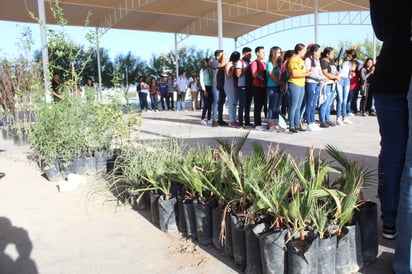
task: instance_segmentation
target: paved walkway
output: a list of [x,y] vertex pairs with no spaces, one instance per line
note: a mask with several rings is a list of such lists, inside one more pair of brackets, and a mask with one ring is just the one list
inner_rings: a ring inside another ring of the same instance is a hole
[[[55,185],[42,177],[36,165],[28,160],[30,149],[26,146],[15,146],[12,141],[0,139],[0,171],[6,172],[6,177],[0,180],[0,273],[7,273],[2,267],[4,263],[21,270],[13,273],[69,274],[80,273],[96,274],[101,273],[194,273],[238,273],[232,263],[220,255],[212,248],[204,249],[186,242],[176,233],[164,233],[152,225],[143,214],[139,214],[127,207],[119,206],[110,194],[102,188],[102,183],[90,177],[86,185],[82,185],[72,192],[59,193]],[[247,147],[255,140],[267,145],[273,143],[299,157],[303,157],[309,147],[313,146],[318,149],[323,149],[326,144],[332,144],[346,152],[349,158],[365,162],[373,170],[377,170],[377,157],[379,150],[379,136],[376,117],[350,117],[354,124],[325,129],[321,131],[293,134],[250,131]],[[216,145],[215,137],[235,138],[245,134],[247,130],[224,127],[205,127],[200,125],[200,112],[144,112],[140,135],[142,139],[161,138],[171,135],[182,138],[193,145]],[[365,267],[361,273],[382,274],[391,272],[391,266],[394,242],[385,240],[380,237],[378,260],[375,264]],[[378,202],[376,195],[376,185],[365,190],[365,198]]]

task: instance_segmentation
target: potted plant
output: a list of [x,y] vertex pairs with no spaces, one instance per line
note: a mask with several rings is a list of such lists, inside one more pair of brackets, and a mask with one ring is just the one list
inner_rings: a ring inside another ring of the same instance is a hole
[[[216,157],[215,150],[208,147],[205,148],[199,147],[196,149],[188,150],[185,155],[181,164],[178,168],[178,180],[183,186],[183,191],[185,194],[184,206],[186,222],[186,227],[188,231],[188,236],[192,236],[192,238],[196,238],[200,244],[207,245],[214,244],[218,248],[216,241],[213,244],[212,236],[212,211],[215,207],[215,203],[225,203],[224,198],[226,197],[222,193],[222,182],[220,178],[222,170],[220,163]],[[196,229],[196,236],[190,234],[194,232],[193,229]],[[220,201],[215,200],[220,196]],[[195,222],[192,221],[194,217]],[[193,216],[192,214],[193,207]]]
[[[340,175],[330,186],[336,188],[345,194],[345,196],[335,200],[337,204],[336,219],[338,227],[337,231],[338,241],[345,237],[343,231],[348,231],[347,237],[349,242],[348,245],[349,253],[348,263],[351,271],[356,271],[363,267],[363,260],[361,243],[362,239],[359,225],[355,217],[355,214],[359,207],[365,202],[362,193],[363,188],[371,184],[373,173],[361,163],[356,161],[351,161],[345,156],[343,152],[333,145],[326,145],[327,153],[340,165],[335,167],[339,171]],[[366,234],[373,235],[371,239],[377,239],[377,226],[371,226],[372,231],[367,231]],[[377,240],[375,240],[373,245],[368,246],[372,249],[371,253],[377,255]],[[373,260],[373,254],[371,259],[369,256],[369,260]],[[342,268],[346,267],[344,263]],[[338,264],[338,256],[337,258],[337,266]],[[346,251],[346,250],[343,251],[343,255]]]

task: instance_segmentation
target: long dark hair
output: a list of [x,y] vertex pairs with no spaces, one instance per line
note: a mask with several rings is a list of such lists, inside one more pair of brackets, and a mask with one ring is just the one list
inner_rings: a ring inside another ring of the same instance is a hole
[[334,51],[335,50],[331,47],[325,47],[321,54],[321,58],[326,58],[328,54],[329,56],[330,52]]
[[311,67],[315,67],[314,54],[316,51],[320,49],[320,45],[318,44],[310,44],[307,49],[307,51],[305,55],[305,58],[309,58],[311,61]]
[[273,57],[276,56],[276,53],[279,49],[281,52],[281,48],[277,46],[273,46],[270,50],[269,59],[268,57],[268,62],[271,62],[274,66],[275,67],[279,67],[280,69],[283,60],[281,54],[273,63]]

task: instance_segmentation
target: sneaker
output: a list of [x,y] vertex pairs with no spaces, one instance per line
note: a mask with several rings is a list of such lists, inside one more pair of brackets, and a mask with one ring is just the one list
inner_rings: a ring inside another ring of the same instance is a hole
[[218,124],[220,126],[228,126],[229,124],[227,122],[223,121],[219,121]]
[[350,113],[349,111],[348,116],[355,116],[355,114],[351,112]]
[[294,133],[298,133],[298,130],[294,129],[295,128],[291,128],[290,127],[289,132]]
[[336,125],[343,125],[342,119],[341,118],[337,118],[336,123]]
[[213,121],[212,120],[208,120],[207,123],[208,126],[212,126],[213,125]]
[[239,125],[235,120],[233,123],[232,121],[229,125],[229,127],[236,128],[240,127],[239,126]]
[[249,129],[253,128],[253,125],[249,123],[250,124],[245,124],[244,127],[244,129]]
[[354,123],[347,118],[346,117],[343,121],[344,124],[352,124]]
[[395,226],[391,226],[383,225],[382,236],[382,237],[386,239],[391,240],[395,239],[397,236],[397,231]]
[[331,121],[326,121],[326,122],[329,126],[334,127],[335,125],[336,124]]
[[212,126],[213,127],[218,127],[219,125],[217,121],[213,121]]
[[300,128],[296,128],[296,130],[303,132],[307,131],[306,130],[306,128],[298,127]]
[[311,124],[311,131],[320,131],[321,130],[320,125],[313,123],[315,124]]
[[201,120],[200,124],[204,126],[207,126],[208,122],[205,120]]
[[327,122],[323,122],[320,124],[320,128],[329,128],[329,124]]
[[267,127],[262,125],[258,125],[260,126],[256,126],[255,129],[261,131],[263,131],[267,130]]

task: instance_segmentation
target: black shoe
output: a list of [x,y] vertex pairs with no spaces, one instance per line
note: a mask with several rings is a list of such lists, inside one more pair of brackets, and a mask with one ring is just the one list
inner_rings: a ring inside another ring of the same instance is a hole
[[223,121],[218,121],[218,125],[221,126],[228,126],[229,124],[227,122]]
[[304,132],[307,130],[304,128],[300,127],[296,129],[299,131]]
[[245,124],[244,127],[246,129],[251,129],[255,127],[251,124],[249,123],[247,124]]
[[289,132],[294,133],[298,133],[298,130],[294,128],[291,128],[290,127]]
[[323,122],[319,124],[321,125],[318,127],[323,128],[329,128],[329,124],[327,122]]
[[335,123],[331,121],[326,121],[326,122],[329,126],[334,127],[335,125]]
[[4,177],[5,175],[5,173],[4,172],[0,172],[0,179]]
[[391,240],[395,239],[397,236],[397,231],[395,226],[391,226],[383,225],[382,236],[382,237],[386,239]]

